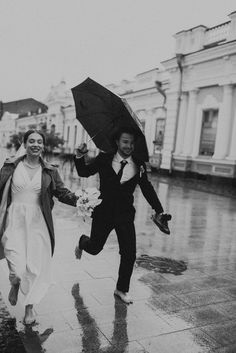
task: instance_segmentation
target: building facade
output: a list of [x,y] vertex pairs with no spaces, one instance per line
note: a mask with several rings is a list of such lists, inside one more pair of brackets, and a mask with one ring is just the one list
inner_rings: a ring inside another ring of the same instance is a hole
[[[162,62],[163,70],[155,68],[137,75],[132,81],[124,80],[117,84],[112,84],[105,86],[115,93],[125,98],[140,120],[146,138],[150,159],[151,166],[169,173],[177,172],[231,178],[236,178],[236,12],[229,14],[229,21],[211,28],[201,25],[188,30],[184,30],[175,34],[176,43],[175,56]],[[65,141],[63,148],[65,153],[73,153],[80,142],[86,142],[93,156],[98,152],[95,146],[77,119],[71,90],[66,87],[66,83],[62,80],[57,86],[52,86],[44,104],[47,109],[41,109],[16,117],[14,111],[9,112],[5,111],[5,115],[0,122],[0,144],[5,145],[13,130],[23,131],[31,127],[39,127],[46,124],[48,130],[59,134]]]
[[166,115],[167,115],[166,106],[166,97],[165,92],[168,82],[167,77],[168,77],[166,72],[155,68],[151,70],[138,74],[133,81],[129,81],[125,80],[120,83],[120,85],[108,85],[107,88],[118,94],[120,96],[125,98],[138,117],[143,129],[146,138],[148,151],[150,157],[149,161],[153,168],[160,168],[163,144],[164,140]]
[[96,147],[89,137],[87,133],[84,129],[80,123],[76,118],[76,115],[73,97],[70,89],[68,89],[64,80],[62,80],[58,85],[52,86],[50,91],[45,101],[48,108],[47,117],[47,128],[50,130],[54,130],[65,141],[63,147],[63,152],[68,153],[74,153],[75,149],[79,143],[83,142],[87,143],[90,150],[90,154],[93,155],[97,153]]
[[22,99],[21,100],[4,103],[1,102],[0,127],[0,147],[5,148],[10,141],[10,137],[14,134],[19,132],[23,132],[30,128],[35,129],[39,129],[45,123],[47,114],[47,106],[44,104],[32,98]]
[[167,116],[161,168],[170,171],[177,171],[204,174],[220,177],[235,178],[236,173],[236,44],[236,12],[229,14],[229,21],[209,29],[202,25],[176,34],[176,57],[161,63],[169,74],[169,82],[167,92]]

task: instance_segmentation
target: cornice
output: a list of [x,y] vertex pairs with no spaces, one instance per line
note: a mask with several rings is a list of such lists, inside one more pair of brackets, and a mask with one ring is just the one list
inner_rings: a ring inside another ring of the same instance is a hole
[[[183,66],[183,67],[196,64],[203,62],[210,61],[235,54],[236,54],[236,40],[229,42],[210,48],[203,49],[199,51],[191,53],[184,55]],[[161,63],[165,68],[166,70],[173,69],[177,67],[177,64],[176,57],[174,57],[170,59],[162,62]]]
[[[140,96],[145,95],[149,93],[149,94],[158,93],[158,92],[155,85],[151,87],[145,88],[137,90],[130,92],[119,94],[120,97],[127,97],[131,98],[135,96]],[[166,89],[168,85],[169,81],[164,81],[166,82],[162,82],[164,87],[164,89]]]

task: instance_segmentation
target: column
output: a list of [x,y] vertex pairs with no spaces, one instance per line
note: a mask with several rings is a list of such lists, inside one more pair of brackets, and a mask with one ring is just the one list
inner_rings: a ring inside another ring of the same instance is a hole
[[229,155],[227,159],[234,160],[236,160],[236,112],[235,110],[233,125],[231,138],[231,142]]
[[231,128],[232,106],[233,90],[233,86],[230,84],[228,84],[223,86],[223,102],[220,109],[219,114],[217,128],[216,140],[215,147],[215,152],[213,156],[214,159],[221,159],[225,158],[228,152],[230,134]]
[[176,126],[177,132],[176,146],[175,151],[174,153],[177,155],[181,154],[183,149],[183,143],[186,125],[187,111],[187,98],[188,98],[186,93],[184,93],[182,94],[180,112],[178,126]]
[[195,89],[189,92],[189,101],[187,115],[187,119],[185,132],[184,137],[183,151],[183,155],[188,156],[190,156],[192,152],[194,135],[195,131],[195,120],[197,103],[197,99],[198,89]]

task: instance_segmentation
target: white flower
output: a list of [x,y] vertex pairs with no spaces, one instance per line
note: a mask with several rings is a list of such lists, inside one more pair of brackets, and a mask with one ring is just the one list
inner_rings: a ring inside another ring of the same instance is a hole
[[79,197],[77,201],[77,212],[78,216],[82,216],[85,221],[85,217],[91,217],[93,211],[95,207],[101,203],[103,201],[99,198],[100,194],[100,191],[95,188],[88,188],[84,190],[78,190],[74,193]]
[[77,190],[76,189],[75,194],[76,196],[81,197],[83,194],[83,190],[81,189]]

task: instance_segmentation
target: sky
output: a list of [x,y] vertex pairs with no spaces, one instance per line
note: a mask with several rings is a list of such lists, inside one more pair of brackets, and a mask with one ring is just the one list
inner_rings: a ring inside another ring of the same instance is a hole
[[102,84],[117,83],[124,79],[133,79],[137,74],[154,68],[161,67],[161,62],[175,56],[175,41],[173,35],[181,30],[188,29],[201,24],[210,27],[223,23],[229,20],[228,14],[236,10],[236,0],[104,0],[0,0],[0,99],[4,102],[31,97],[43,101],[48,94],[52,85],[57,85],[62,79],[66,81],[68,89],[80,83],[88,76]]

